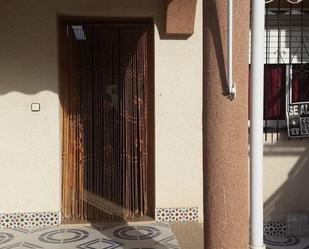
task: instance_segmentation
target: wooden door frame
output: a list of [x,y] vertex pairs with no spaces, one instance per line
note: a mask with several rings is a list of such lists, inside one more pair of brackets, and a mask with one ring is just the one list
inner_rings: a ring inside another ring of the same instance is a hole
[[[148,70],[147,75],[147,84],[146,88],[147,100],[146,104],[147,108],[147,147],[148,156],[147,161],[148,162],[147,169],[147,195],[148,203],[146,216],[152,219],[155,219],[155,178],[156,180],[155,171],[155,81],[154,64],[155,60],[154,45],[154,23],[153,18],[114,18],[92,17],[62,16],[58,16],[57,20],[58,36],[58,79],[59,81],[58,86],[60,105],[60,125],[61,157],[62,159],[63,147],[63,107],[64,97],[62,93],[63,89],[64,80],[63,76],[64,74],[62,50],[64,46],[64,39],[66,32],[66,25],[75,24],[100,24],[132,26],[137,25],[143,25],[147,26],[149,36],[147,53],[148,51],[147,66]],[[61,158],[61,186],[60,184],[61,193],[60,200],[62,200],[63,162]],[[62,201],[61,202],[61,208],[62,206]]]

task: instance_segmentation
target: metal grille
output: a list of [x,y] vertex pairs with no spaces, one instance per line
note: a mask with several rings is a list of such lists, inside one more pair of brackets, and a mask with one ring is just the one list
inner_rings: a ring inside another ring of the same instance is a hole
[[265,139],[266,141],[269,133],[276,133],[279,139],[279,133],[286,130],[286,113],[287,107],[290,103],[297,102],[309,101],[309,9],[303,1],[297,4],[289,3],[285,1],[276,0],[266,4],[265,25],[265,40],[264,61],[265,65],[264,90],[264,125]]

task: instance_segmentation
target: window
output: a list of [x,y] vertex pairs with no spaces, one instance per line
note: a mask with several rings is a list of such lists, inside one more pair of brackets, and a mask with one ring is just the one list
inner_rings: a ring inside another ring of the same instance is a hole
[[264,124],[265,130],[284,128],[286,127],[286,111],[289,103],[309,101],[309,9],[305,9],[303,2],[296,4],[286,4],[282,7],[280,1],[275,1],[266,5],[265,28],[264,75]]

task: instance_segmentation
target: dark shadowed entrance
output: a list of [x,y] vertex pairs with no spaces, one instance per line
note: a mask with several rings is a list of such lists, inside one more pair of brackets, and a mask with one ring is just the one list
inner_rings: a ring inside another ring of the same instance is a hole
[[60,25],[60,89],[63,114],[62,151],[62,219],[71,221],[84,220],[92,221],[121,220],[131,220],[137,217],[153,216],[154,210],[154,205],[153,130],[153,24],[147,21],[125,22],[96,22],[90,21],[82,22],[62,21]]

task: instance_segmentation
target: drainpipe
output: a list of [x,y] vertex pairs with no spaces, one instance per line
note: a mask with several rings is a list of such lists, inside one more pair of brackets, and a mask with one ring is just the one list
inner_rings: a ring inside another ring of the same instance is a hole
[[234,100],[236,97],[236,86],[234,82],[233,81],[233,0],[229,0],[228,3],[228,82],[229,94],[229,98],[230,100]]
[[250,238],[250,249],[261,249],[265,248],[263,241],[263,126],[264,84],[264,45],[265,11],[265,0],[252,0],[251,27],[252,34],[251,45],[251,86],[250,97],[251,101],[250,120],[250,154],[251,176],[251,194],[250,196],[251,200],[250,213],[251,221],[250,227],[251,231]]

